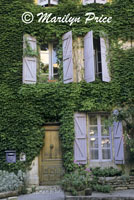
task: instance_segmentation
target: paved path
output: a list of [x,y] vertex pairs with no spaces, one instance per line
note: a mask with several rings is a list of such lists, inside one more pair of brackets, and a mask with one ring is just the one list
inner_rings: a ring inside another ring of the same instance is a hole
[[46,193],[42,194],[44,193],[41,194],[37,193],[39,194],[35,193],[24,195],[22,195],[18,197],[18,200],[64,200],[64,193],[63,192],[59,192],[57,193],[53,193],[49,194],[51,193]]
[[[40,192],[32,193],[33,194],[22,195],[18,197],[18,200],[64,200],[64,193],[61,191],[57,192],[41,193]],[[93,192],[92,196],[90,197],[99,197],[96,199],[102,199],[104,196],[104,199],[106,199],[110,197],[127,197],[127,198],[131,197],[131,199],[134,199],[134,190],[131,189],[131,190],[116,191],[111,193],[101,193]]]

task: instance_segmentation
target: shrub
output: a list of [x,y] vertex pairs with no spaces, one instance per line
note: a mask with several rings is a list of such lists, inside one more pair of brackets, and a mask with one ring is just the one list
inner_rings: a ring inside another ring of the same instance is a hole
[[85,169],[82,167],[80,167],[80,168],[69,174],[65,174],[64,178],[61,182],[62,187],[65,191],[70,192],[74,195],[78,194],[77,193],[77,191],[80,191],[85,189],[89,187],[90,187],[92,177],[91,179],[91,173],[89,169]]
[[20,190],[21,188],[24,184],[25,174],[21,171],[19,169],[17,176],[14,172],[8,173],[10,172],[0,170],[0,192],[4,192],[11,191]]
[[114,168],[112,167],[102,169],[99,167],[94,168],[90,169],[92,170],[92,174],[95,176],[100,177],[108,177],[117,176],[121,176],[122,175],[122,171]]
[[109,193],[111,190],[111,186],[109,185],[103,185],[97,184],[92,186],[94,187],[92,188],[93,190],[98,192]]

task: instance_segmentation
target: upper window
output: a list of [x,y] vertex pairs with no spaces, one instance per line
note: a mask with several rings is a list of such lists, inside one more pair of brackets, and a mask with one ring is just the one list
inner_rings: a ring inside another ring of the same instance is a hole
[[[24,51],[23,56],[23,83],[32,84],[37,82],[37,77],[40,82],[44,82],[48,80],[53,80],[51,79],[57,80],[58,78],[59,65],[57,63],[57,48],[56,44],[48,43],[50,44],[44,44],[39,47],[41,48],[37,48],[38,45],[37,44],[36,38],[33,37],[27,34],[23,36],[23,47]],[[37,75],[38,73],[38,77]]]
[[[86,82],[94,82],[96,77],[100,77],[102,81],[108,82],[111,80],[110,77],[108,65],[108,61],[107,57],[108,51],[108,40],[106,36],[102,37],[94,38],[93,35],[93,31],[91,31],[87,33],[84,38],[84,64],[83,62],[84,68],[84,78]],[[63,35],[63,79],[64,83],[66,83],[73,82],[76,75],[77,66],[72,66],[74,65],[73,58],[74,60],[73,54],[74,56],[72,44],[73,43],[72,38],[72,33],[71,31]]]
[[59,65],[57,63],[56,49],[56,45],[51,43],[50,43],[46,45],[41,45],[40,50],[40,65],[39,76],[41,81],[43,81],[43,79],[47,80],[51,80],[54,79],[54,80],[58,79],[58,75]]
[[83,5],[94,3],[97,3],[104,4],[108,1],[106,0],[83,0]]
[[48,6],[53,5],[57,5],[58,4],[58,0],[38,0],[38,5],[45,6],[45,7]]

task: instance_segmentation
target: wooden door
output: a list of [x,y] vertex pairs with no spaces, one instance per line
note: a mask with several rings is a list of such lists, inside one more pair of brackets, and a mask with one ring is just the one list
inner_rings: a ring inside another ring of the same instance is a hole
[[45,131],[44,146],[41,151],[40,153],[39,160],[39,171],[40,185],[52,185],[57,184],[60,180],[63,173],[62,163],[62,159],[60,143],[59,136],[59,126],[55,125],[48,125],[46,126],[45,127]]

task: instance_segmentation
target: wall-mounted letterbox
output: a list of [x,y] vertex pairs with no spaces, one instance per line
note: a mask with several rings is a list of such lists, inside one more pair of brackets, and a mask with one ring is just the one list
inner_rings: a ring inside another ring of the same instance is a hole
[[12,150],[5,151],[6,153],[6,161],[9,163],[15,163],[16,161],[16,151]]

